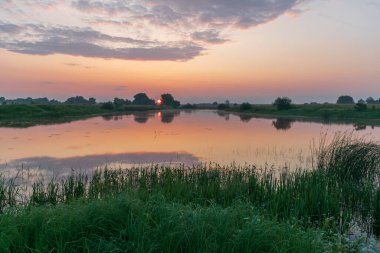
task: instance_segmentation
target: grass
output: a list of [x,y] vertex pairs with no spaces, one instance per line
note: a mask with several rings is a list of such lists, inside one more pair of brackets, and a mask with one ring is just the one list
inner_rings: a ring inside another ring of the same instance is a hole
[[84,205],[82,201],[74,201],[67,205],[60,205],[53,208],[45,206],[22,211],[16,214],[5,214],[0,219],[0,248],[5,252],[324,252],[327,247],[323,240],[323,234],[319,231],[309,229],[305,230],[293,222],[278,222],[268,219],[261,215],[246,203],[236,202],[228,207],[223,207],[213,204],[202,206],[191,204],[186,205],[166,200],[164,196],[157,194],[151,194],[147,200],[142,200],[134,194],[121,194],[116,197],[90,202]]
[[[177,167],[154,166],[122,170],[103,169],[90,176],[76,174],[57,180],[35,182],[30,191],[13,179],[0,179],[0,205],[2,213],[0,217],[0,251],[11,252],[203,252],[356,252],[350,242],[340,235],[348,234],[353,223],[369,233],[378,231],[380,226],[380,199],[379,174],[380,148],[378,144],[355,138],[349,135],[337,135],[330,143],[322,139],[316,168],[312,170],[285,171],[260,170],[251,166],[232,166],[202,165],[189,168],[181,166]],[[30,194],[25,195],[24,189]]]
[[[251,109],[244,111],[244,114],[260,117],[276,117],[293,118],[301,120],[308,120],[326,122],[336,122],[359,123],[376,125],[380,125],[380,105],[369,105],[367,110],[361,111],[355,110],[355,105],[319,104],[307,104],[303,105],[294,105],[288,110],[277,110],[273,105],[252,105]],[[226,110],[228,111],[235,112],[240,112],[239,107],[232,107]]]

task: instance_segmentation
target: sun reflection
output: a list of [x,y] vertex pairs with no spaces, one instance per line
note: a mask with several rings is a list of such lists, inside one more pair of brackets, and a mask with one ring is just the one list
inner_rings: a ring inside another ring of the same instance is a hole
[[162,114],[161,110],[160,112],[157,113],[157,115],[160,119],[162,115]]

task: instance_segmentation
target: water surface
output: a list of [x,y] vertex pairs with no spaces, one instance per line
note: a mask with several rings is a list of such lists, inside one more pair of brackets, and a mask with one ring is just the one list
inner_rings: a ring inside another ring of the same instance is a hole
[[228,114],[214,111],[189,111],[175,112],[164,111],[152,113],[135,113],[131,115],[99,117],[62,124],[38,126],[23,129],[17,128],[0,128],[0,170],[4,173],[15,173],[21,169],[37,174],[55,176],[65,175],[78,170],[89,171],[106,166],[116,168],[159,163],[192,165],[204,162],[209,162],[227,165],[232,163],[241,164],[253,164],[259,167],[273,167],[308,168],[312,167],[311,147],[318,144],[321,134],[327,133],[330,138],[335,132],[354,131],[356,135],[377,141],[380,141],[380,128],[363,125],[335,124],[327,124],[308,122],[299,122],[287,119],[271,119],[253,118],[249,116]]

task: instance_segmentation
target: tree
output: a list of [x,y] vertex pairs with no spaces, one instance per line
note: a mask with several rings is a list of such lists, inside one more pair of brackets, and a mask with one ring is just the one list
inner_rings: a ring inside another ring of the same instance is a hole
[[354,108],[355,108],[355,110],[359,111],[363,111],[367,110],[367,103],[366,105],[363,99],[360,99],[357,104],[356,104]]
[[90,97],[88,101],[89,101],[89,104],[96,104],[96,99],[92,97]]
[[353,98],[351,96],[345,95],[344,96],[340,96],[337,101],[337,104],[353,104],[355,103]]
[[174,107],[176,108],[180,106],[180,102],[175,100],[173,96],[171,94],[167,93],[166,94],[162,94],[161,96],[162,104],[168,106]]
[[368,97],[366,100],[366,103],[369,104],[376,104],[376,100],[372,97]]
[[123,105],[127,105],[131,103],[128,99],[122,99],[115,97],[113,101],[114,106],[117,108],[121,108]]
[[219,104],[217,108],[219,110],[225,110],[230,108],[229,104]]
[[247,102],[248,103],[242,103],[239,108],[240,111],[246,111],[252,109],[252,108],[251,104]]
[[277,109],[278,110],[287,110],[291,108],[291,104],[292,102],[290,98],[286,97],[278,97],[273,103],[273,107],[274,105]]
[[5,98],[4,97],[0,97],[0,104],[3,104],[5,102]]
[[71,97],[67,99],[64,103],[67,104],[89,104],[89,101],[82,96],[78,96],[74,97]]
[[155,105],[155,101],[154,100],[149,98],[145,93],[139,93],[134,96],[134,99],[132,103],[136,105]]
[[113,110],[114,108],[114,106],[112,102],[105,102],[107,103],[103,103],[101,106],[102,109],[109,110]]

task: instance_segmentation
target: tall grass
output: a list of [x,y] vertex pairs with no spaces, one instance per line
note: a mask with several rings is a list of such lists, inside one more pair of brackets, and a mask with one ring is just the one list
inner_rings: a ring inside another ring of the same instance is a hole
[[321,138],[319,155],[318,156],[318,169],[323,170],[329,175],[337,176],[341,183],[349,182],[350,183],[364,183],[369,181],[375,183],[379,183],[380,173],[380,146],[376,143],[362,139],[355,138],[352,134],[344,133],[337,133],[331,142],[326,142],[326,138]]
[[[96,171],[91,177],[81,174],[74,174],[60,180],[42,181],[35,182],[27,198],[19,198],[20,189],[14,181],[0,180],[0,211],[6,212],[0,218],[0,235],[11,234],[11,239],[0,239],[0,245],[15,252],[25,250],[18,244],[13,245],[14,241],[21,240],[22,244],[41,252],[52,250],[58,252],[73,250],[82,252],[107,251],[108,247],[121,251],[146,252],[150,251],[169,252],[211,252],[220,251],[224,252],[243,251],[248,248],[241,248],[241,243],[248,245],[252,242],[263,247],[256,252],[276,251],[268,241],[277,239],[282,248],[278,252],[297,252],[301,243],[294,237],[289,238],[284,235],[284,230],[301,238],[306,243],[320,242],[320,236],[310,237],[309,229],[321,229],[328,233],[347,233],[353,223],[370,232],[374,227],[375,233],[380,227],[380,198],[379,175],[380,148],[378,144],[344,135],[336,135],[329,144],[322,138],[316,169],[278,172],[249,166],[231,166],[203,165],[191,167],[154,166],[112,170],[107,168]],[[315,252],[313,248],[303,245],[305,252]],[[16,209],[20,204],[28,208]],[[81,223],[77,216],[86,219]],[[264,238],[260,233],[268,233]],[[11,227],[12,222],[19,225]],[[272,233],[279,234],[278,238]]]
[[178,204],[167,200],[160,194],[152,193],[146,201],[133,194],[121,194],[114,198],[95,201],[85,204],[81,201],[74,201],[67,205],[60,205],[54,208],[44,206],[21,212],[16,215],[8,214],[0,216],[0,251],[5,252],[141,252],[299,252],[327,252],[331,248],[323,239],[323,234],[315,230],[303,229],[294,222],[278,222],[265,218],[248,204],[241,202],[235,202],[226,208],[213,204],[206,206]]
[[[60,203],[69,203],[75,200],[80,199],[86,202],[98,199],[111,198],[126,192],[137,194],[143,200],[148,199],[152,193],[160,193],[167,199],[176,203],[186,204],[191,203],[206,207],[212,204],[228,207],[237,200],[244,201],[264,211],[269,216],[278,220],[298,219],[307,227],[317,227],[326,226],[326,221],[329,220],[329,228],[342,232],[348,229],[353,219],[364,226],[372,216],[376,188],[372,183],[358,184],[339,184],[336,176],[328,174],[323,170],[307,171],[284,172],[279,175],[272,171],[261,171],[253,167],[245,166],[241,167],[235,166],[220,167],[202,166],[187,168],[181,167],[173,168],[161,166],[154,166],[125,170],[113,170],[107,169],[98,171],[90,178],[82,174],[72,175],[61,180],[52,180],[47,183],[40,181],[33,184],[30,195],[23,204],[32,206],[51,205],[56,205]],[[4,195],[3,208],[16,206],[13,202],[7,201],[7,195]],[[16,199],[12,195],[10,199]]]

